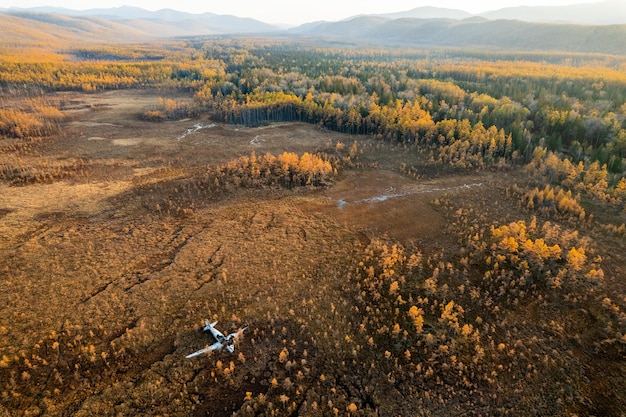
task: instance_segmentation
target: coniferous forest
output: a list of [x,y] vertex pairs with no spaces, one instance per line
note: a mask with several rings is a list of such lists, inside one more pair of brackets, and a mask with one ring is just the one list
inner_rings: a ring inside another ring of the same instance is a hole
[[[478,415],[622,416],[626,407],[626,254],[626,57],[620,55],[443,48],[420,49],[376,47],[332,40],[216,36],[137,44],[3,44],[0,55],[0,306],[0,415],[133,415],[296,416]],[[247,325],[232,354],[219,351],[189,360],[184,356],[213,342],[200,331],[204,318],[217,322],[225,334]]]

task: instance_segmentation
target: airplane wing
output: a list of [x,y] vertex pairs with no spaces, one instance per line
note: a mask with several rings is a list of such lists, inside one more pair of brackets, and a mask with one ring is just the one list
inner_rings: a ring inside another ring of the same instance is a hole
[[186,356],[187,359],[193,358],[194,357],[199,356],[207,352],[207,351],[206,347],[205,349],[202,349]]
[[223,347],[223,344],[217,342],[213,344],[193,353],[186,356],[186,358],[191,358],[199,356],[210,351],[213,351],[219,349]]
[[214,327],[217,323],[217,321],[210,324],[208,320],[205,320],[205,326],[202,331],[205,331],[210,332],[216,341],[220,341],[224,339],[224,335],[218,330]]

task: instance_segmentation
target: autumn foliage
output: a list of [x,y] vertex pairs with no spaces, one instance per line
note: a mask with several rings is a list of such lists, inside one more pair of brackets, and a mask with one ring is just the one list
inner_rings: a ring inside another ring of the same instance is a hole
[[0,108],[0,135],[21,139],[30,138],[34,138],[49,135],[57,131],[59,127],[59,123],[64,117],[63,113],[55,106],[47,103],[43,100],[29,100],[23,105],[17,108]]
[[[626,181],[625,60],[615,56],[513,52],[385,50],[238,38],[182,39],[162,45],[83,46],[60,53],[0,51],[0,185],[4,191],[0,213],[3,241],[0,264],[0,298],[6,310],[0,319],[0,410],[25,415],[350,415],[620,415],[623,403],[626,314],[623,294]],[[183,356],[207,343],[199,327],[204,316],[233,329],[249,325],[233,356],[218,352],[188,361]]]
[[316,186],[323,185],[333,172],[333,167],[330,161],[319,156],[306,152],[300,156],[290,152],[285,152],[276,157],[269,153],[259,157],[253,152],[250,157],[241,157],[217,168],[215,172],[218,181],[224,184],[233,183],[239,186],[280,185],[288,187],[312,185]]

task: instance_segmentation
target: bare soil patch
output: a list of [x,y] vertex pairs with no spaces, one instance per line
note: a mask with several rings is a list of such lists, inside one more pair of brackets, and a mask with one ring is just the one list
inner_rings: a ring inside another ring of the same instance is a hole
[[445,239],[447,222],[440,209],[432,204],[433,200],[444,195],[480,192],[484,192],[482,181],[487,179],[483,176],[464,176],[424,179],[415,180],[388,170],[347,171],[345,176],[330,188],[322,193],[323,200],[312,201],[309,207],[335,219],[344,226],[374,235],[385,235],[389,238],[403,243],[431,249],[451,244],[450,240]]

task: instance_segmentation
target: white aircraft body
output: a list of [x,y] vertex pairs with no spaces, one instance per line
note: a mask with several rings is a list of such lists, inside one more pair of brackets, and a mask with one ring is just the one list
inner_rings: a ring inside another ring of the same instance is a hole
[[205,325],[202,331],[210,333],[213,338],[216,342],[211,345],[209,345],[202,349],[186,356],[186,358],[192,358],[211,351],[221,350],[225,348],[231,353],[233,353],[235,340],[243,331],[247,329],[247,326],[235,332],[225,336],[218,330],[214,327],[217,323],[217,321],[211,323],[205,319]]

